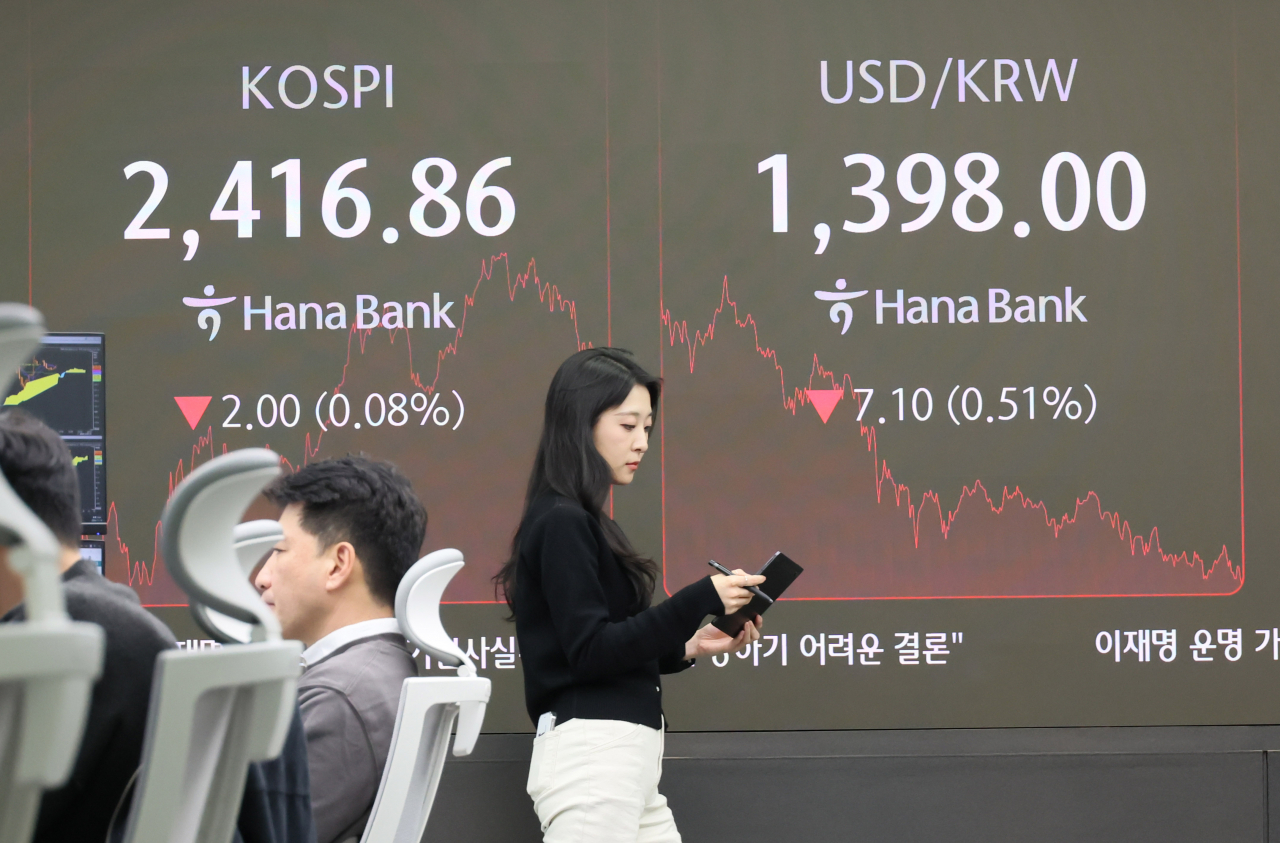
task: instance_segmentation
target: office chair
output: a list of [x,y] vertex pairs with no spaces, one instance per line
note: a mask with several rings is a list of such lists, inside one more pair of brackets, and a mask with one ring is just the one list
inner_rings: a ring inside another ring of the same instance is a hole
[[408,678],[404,681],[390,753],[361,843],[420,843],[434,800],[455,718],[458,722],[453,752],[456,757],[470,754],[479,734],[491,689],[490,680],[476,676],[474,664],[445,632],[439,616],[439,605],[444,589],[464,563],[460,550],[443,549],[424,556],[405,575],[396,592],[395,611],[402,632],[409,641],[442,664],[457,666],[457,676]]
[[300,642],[281,640],[280,624],[245,577],[233,545],[234,528],[251,501],[281,471],[279,456],[266,449],[247,449],[216,457],[188,476],[173,493],[162,517],[163,557],[170,572],[194,604],[200,604],[240,622],[261,628],[261,641],[211,650],[166,651],[158,658],[136,795],[125,836],[126,843],[229,843],[234,832],[249,763],[279,755],[294,711],[302,648]]
[[[256,520],[237,524],[233,530],[233,544],[240,569],[246,581],[250,581],[253,571],[283,536],[283,532],[276,520]],[[191,605],[192,614],[198,625],[216,641],[223,644],[232,643],[251,643],[256,630],[262,636],[262,627],[228,616],[194,600]]]
[[[104,646],[103,632],[97,625],[71,621],[66,614],[59,572],[60,544],[45,525],[17,496],[5,479],[0,475],[0,543],[9,548],[9,565],[23,579],[26,622],[0,625],[0,843],[27,843],[31,837],[42,791],[62,784],[71,772],[78,751],[88,713],[93,682],[101,672]],[[42,316],[32,308],[16,304],[0,304],[0,374],[7,382],[45,334]]]

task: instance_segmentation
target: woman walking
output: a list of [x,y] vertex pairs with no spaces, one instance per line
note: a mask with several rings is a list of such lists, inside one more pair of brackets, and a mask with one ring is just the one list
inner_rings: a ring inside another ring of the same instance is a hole
[[665,798],[658,792],[663,746],[663,721],[660,676],[690,668],[695,657],[733,651],[758,639],[759,618],[733,638],[702,622],[706,616],[734,612],[752,599],[745,587],[765,580],[741,571],[699,579],[653,607],[650,603],[659,571],[654,561],[640,556],[603,509],[611,487],[630,484],[645,454],[662,383],[620,349],[602,348],[581,351],[564,362],[553,378],[546,399],[544,424],[510,558],[495,578],[514,615],[522,659],[528,712],[538,727],[527,785],[547,843],[668,843],[681,840]]

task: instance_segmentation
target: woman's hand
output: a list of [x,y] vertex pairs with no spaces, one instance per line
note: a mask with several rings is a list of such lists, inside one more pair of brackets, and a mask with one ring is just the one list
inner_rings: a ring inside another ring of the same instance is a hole
[[686,642],[685,659],[691,659],[701,656],[715,655],[738,650],[759,640],[762,619],[758,614],[753,622],[747,622],[736,637],[731,637],[711,624],[708,624],[697,631],[693,637]]
[[752,599],[753,595],[745,586],[755,586],[764,582],[766,578],[760,575],[751,575],[740,569],[735,569],[732,576],[717,574],[710,578],[725,608],[725,614],[731,614],[744,606]]

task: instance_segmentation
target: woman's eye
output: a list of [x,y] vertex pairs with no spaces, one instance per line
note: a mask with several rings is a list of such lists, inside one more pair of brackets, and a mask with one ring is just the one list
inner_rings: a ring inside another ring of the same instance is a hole
[[635,429],[635,424],[623,424],[622,426],[625,430],[630,431]]

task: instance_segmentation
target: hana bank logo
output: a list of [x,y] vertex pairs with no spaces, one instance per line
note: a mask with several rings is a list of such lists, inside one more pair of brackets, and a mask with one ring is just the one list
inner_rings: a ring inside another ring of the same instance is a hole
[[[843,320],[841,334],[844,335],[850,328],[853,316],[853,308],[847,301],[866,295],[868,291],[842,292],[846,289],[847,283],[842,277],[835,282],[836,292],[817,290],[814,294],[818,300],[834,302],[830,307],[829,316],[831,321],[838,324]],[[212,289],[207,287],[207,292]]]
[[[1082,309],[1086,296],[1071,286],[1064,286],[1061,295],[1015,295],[1016,291],[1000,288],[987,288],[986,295],[985,321],[979,294],[930,296],[914,295],[906,298],[904,289],[888,290],[876,289],[874,299],[875,324],[922,325],[992,323],[1085,323],[1089,321]],[[831,323],[842,324],[840,334],[845,335],[853,322],[853,309],[850,300],[867,295],[870,290],[846,291],[847,283],[842,277],[835,282],[836,291],[816,290],[814,295],[819,301],[832,302],[828,311]],[[897,293],[893,298],[885,297],[887,293]]]
[[221,315],[215,308],[235,301],[236,296],[213,298],[216,291],[214,285],[208,285],[202,290],[206,298],[184,297],[182,300],[184,305],[191,307],[203,308],[197,316],[197,325],[202,329],[211,330],[209,337],[210,342],[217,336],[221,323]]
[[408,329],[458,329],[450,314],[455,301],[445,301],[438,290],[422,300],[382,301],[375,295],[357,294],[352,312],[341,302],[273,302],[272,295],[262,296],[260,305],[256,307],[253,295],[217,297],[215,287],[211,284],[203,288],[204,298],[186,296],[181,300],[185,306],[200,309],[197,318],[197,327],[209,331],[209,341],[213,341],[219,333],[222,320],[218,308],[243,298],[243,329],[247,332],[259,327],[267,331],[320,330],[348,330],[348,312],[353,314],[353,327],[362,331],[384,328],[389,330]]

